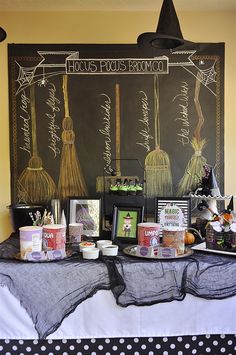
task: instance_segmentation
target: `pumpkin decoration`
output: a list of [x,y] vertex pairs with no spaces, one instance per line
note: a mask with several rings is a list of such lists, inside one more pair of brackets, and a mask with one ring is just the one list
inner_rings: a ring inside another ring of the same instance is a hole
[[194,243],[195,241],[195,236],[190,232],[186,231],[185,233],[184,242],[185,240],[185,245],[189,245]]

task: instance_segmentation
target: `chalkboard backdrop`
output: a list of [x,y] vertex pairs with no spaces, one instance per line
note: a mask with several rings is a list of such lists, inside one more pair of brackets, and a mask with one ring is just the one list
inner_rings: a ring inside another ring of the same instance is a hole
[[[168,51],[160,56],[139,48],[135,45],[51,44],[9,44],[10,135],[11,169],[11,193],[12,203],[25,202],[31,203],[47,201],[54,197],[65,199],[69,196],[93,196],[102,189],[106,177],[115,169],[119,176],[137,177],[142,180],[150,167],[154,175],[156,170],[167,170],[172,179],[171,184],[163,194],[175,196],[187,193],[187,186],[183,185],[181,190],[180,183],[184,175],[192,172],[185,170],[192,157],[204,157],[206,162],[215,168],[215,173],[222,195],[224,187],[224,43],[210,44],[193,44],[190,50],[174,52]],[[156,159],[160,151],[155,153],[154,161],[150,154],[158,146],[165,155],[162,167]],[[150,187],[149,196],[159,195]],[[192,144],[195,137],[195,146]]]

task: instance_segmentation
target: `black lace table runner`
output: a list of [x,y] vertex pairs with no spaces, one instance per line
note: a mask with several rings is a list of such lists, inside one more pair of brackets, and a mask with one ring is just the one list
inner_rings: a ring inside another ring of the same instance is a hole
[[17,236],[13,236],[0,245],[0,286],[7,286],[11,293],[19,300],[21,304],[27,311],[33,322],[40,339],[44,339],[58,328],[65,317],[75,310],[78,304],[92,296],[99,290],[111,289],[109,274],[106,265],[101,261],[96,261],[82,260],[81,256],[75,256],[68,259],[52,262],[30,262],[14,260],[14,256],[19,252],[19,240]]
[[207,299],[221,299],[236,295],[236,258],[232,257],[198,252],[186,258],[166,261],[143,259],[126,256],[121,251],[117,257],[101,257],[97,260],[83,260],[80,255],[76,255],[62,261],[38,263],[19,261],[13,258],[19,250],[19,238],[14,235],[0,245],[0,285],[7,286],[12,294],[18,299],[30,316],[41,339],[45,338],[59,327],[63,319],[76,309],[78,304],[102,289],[111,289],[118,305],[125,307],[132,305],[142,306],[175,300],[183,300],[187,293]]
[[125,307],[132,305],[143,306],[163,302],[169,302],[175,300],[183,300],[187,293],[206,299],[222,299],[236,295],[236,256],[232,257],[213,254],[203,253],[196,252],[196,253],[186,258],[166,261],[156,260],[137,259],[136,257],[129,257],[122,255],[113,258],[103,257],[104,262],[107,264],[112,285],[116,285],[112,290],[115,298],[118,305]]

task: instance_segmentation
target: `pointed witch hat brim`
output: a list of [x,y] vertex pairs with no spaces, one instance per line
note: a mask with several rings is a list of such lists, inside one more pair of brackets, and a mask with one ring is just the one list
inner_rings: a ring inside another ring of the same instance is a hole
[[4,29],[0,27],[0,42],[4,41],[7,35]]
[[133,219],[132,215],[131,217],[129,213],[127,213],[127,215],[122,218],[127,219]]
[[180,27],[179,21],[172,0],[163,0],[162,8],[161,9],[158,23],[156,32],[147,32],[142,34],[138,36],[137,42],[139,46],[146,46],[155,48],[160,49],[173,49],[177,47],[191,42],[184,40]]

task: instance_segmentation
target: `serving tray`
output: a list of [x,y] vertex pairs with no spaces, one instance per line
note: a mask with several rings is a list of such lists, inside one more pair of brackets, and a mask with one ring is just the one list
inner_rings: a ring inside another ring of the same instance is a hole
[[150,259],[161,260],[170,260],[184,258],[189,256],[193,254],[193,250],[189,248],[187,248],[185,249],[185,253],[181,255],[179,255],[175,257],[169,257],[151,256],[142,256],[136,253],[137,246],[136,245],[132,245],[124,248],[123,251],[126,255],[132,256],[140,258]]
[[46,259],[37,259],[37,258],[30,260],[26,259],[22,259],[21,256],[20,252],[15,255],[14,258],[14,259],[25,262],[41,263],[48,262],[53,262],[57,261],[64,260],[71,257],[73,255],[75,255],[76,254],[72,251],[74,250],[66,250],[65,254],[67,255],[64,257],[55,257],[54,259],[50,259],[46,257],[46,252],[45,255]]
[[206,243],[204,242],[202,243],[201,243],[192,247],[191,249],[194,250],[206,252],[221,254],[227,255],[236,256],[236,253],[234,252],[225,251],[221,250],[218,250],[206,248]]

